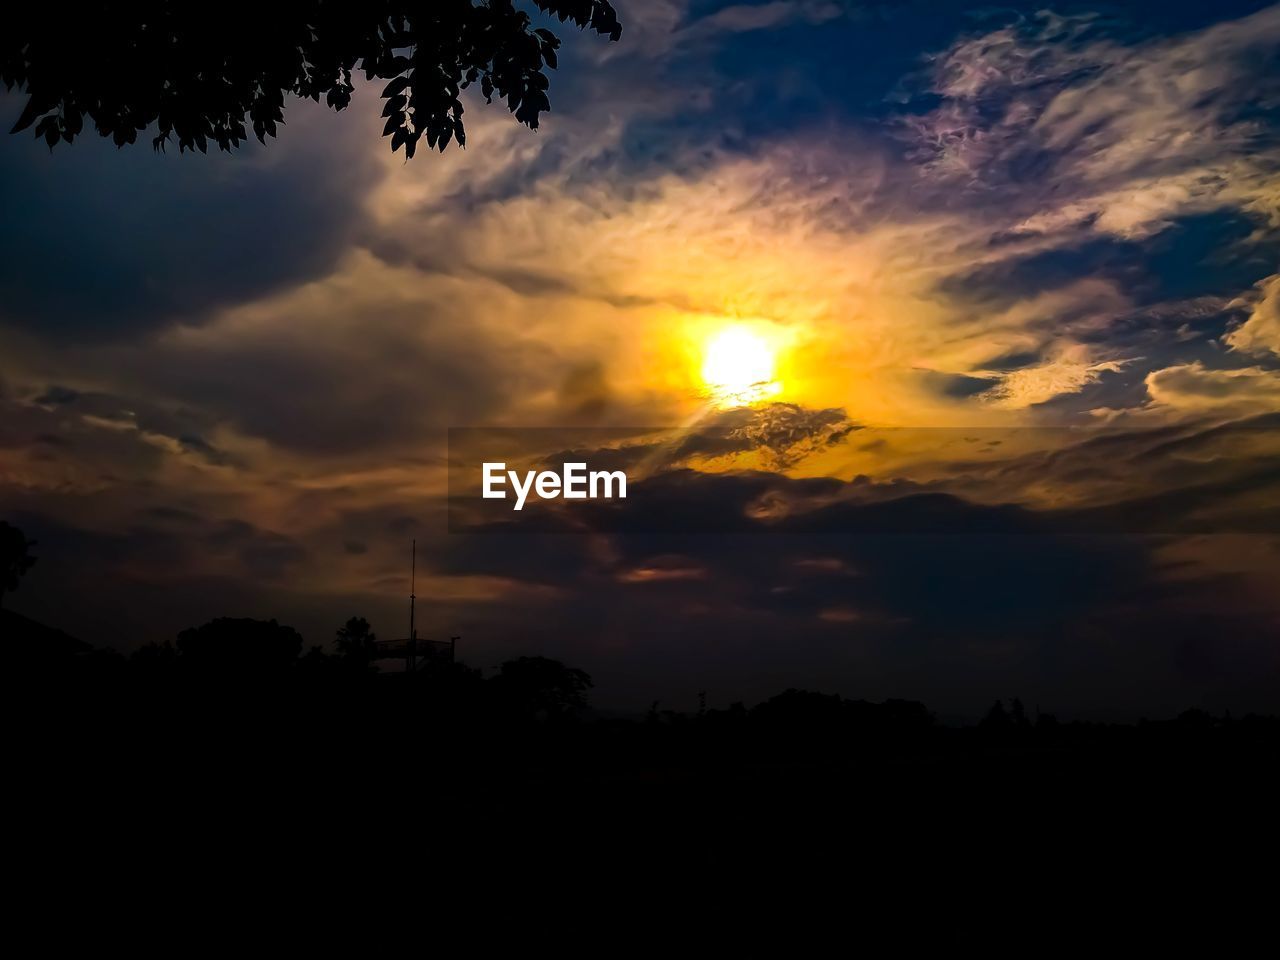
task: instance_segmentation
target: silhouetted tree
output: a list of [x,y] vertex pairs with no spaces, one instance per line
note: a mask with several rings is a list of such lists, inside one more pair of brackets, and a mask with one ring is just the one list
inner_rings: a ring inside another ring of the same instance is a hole
[[296,667],[300,675],[306,678],[314,678],[330,675],[340,662],[330,655],[319,645],[314,645],[296,661]]
[[130,665],[139,673],[146,676],[164,676],[169,674],[176,668],[178,655],[176,650],[171,642],[167,641],[162,644],[153,642],[140,647],[132,653],[129,659]]
[[617,40],[622,27],[607,0],[534,0],[519,6],[512,0],[436,0],[432,2],[304,0],[285,4],[224,2],[215,6],[159,0],[140,0],[127,4],[87,4],[70,11],[53,5],[23,4],[7,12],[0,40],[0,77],[8,89],[24,89],[30,96],[12,132],[30,128],[52,148],[60,140],[71,143],[89,119],[98,133],[120,145],[135,142],[139,132],[156,123],[155,148],[161,150],[174,134],[180,150],[206,150],[209,141],[228,151],[248,138],[246,120],[261,142],[284,121],[285,95],[310,98],[340,111],[351,102],[355,73],[383,81],[383,135],[411,158],[420,140],[442,151],[452,139],[465,144],[460,91],[477,82],[487,101],[499,96],[518,121],[536,129],[540,113],[549,109],[547,68],[556,68],[559,39],[547,28],[537,28],[524,6]]
[[1003,732],[1009,730],[1012,724],[1010,716],[1001,700],[996,700],[979,724],[979,728],[991,732]]
[[368,621],[363,618],[353,617],[337,630],[335,640],[339,655],[347,665],[357,669],[366,670],[372,666],[374,660],[376,637]]
[[523,657],[505,662],[500,667],[499,672],[491,681],[508,707],[520,712],[535,714],[544,712],[551,717],[564,715],[588,706],[587,691],[592,685],[591,676],[580,669],[571,668],[556,660],[537,656]]
[[1178,715],[1175,722],[1184,728],[1202,730],[1211,728],[1219,724],[1217,718],[1200,708],[1189,708]]
[[186,629],[178,635],[177,648],[184,666],[228,675],[235,674],[247,677],[255,675],[276,674],[292,666],[297,660],[302,648],[302,638],[297,631],[274,620],[264,621],[245,618],[218,618],[199,627]]
[[31,548],[36,545],[36,541],[28,540],[20,529],[4,521],[0,521],[0,604],[4,594],[16,590],[22,577],[36,562],[37,558],[31,554]]
[[790,688],[753,707],[751,711],[752,720],[780,729],[819,729],[824,727],[837,728],[845,714],[845,703],[839,695]]

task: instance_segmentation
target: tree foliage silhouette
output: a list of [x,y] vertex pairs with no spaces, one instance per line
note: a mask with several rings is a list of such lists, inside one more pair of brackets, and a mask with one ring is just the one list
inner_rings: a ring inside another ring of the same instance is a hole
[[590,675],[580,669],[569,667],[557,660],[538,656],[527,656],[503,662],[492,681],[506,704],[518,713],[535,714],[543,713],[549,717],[563,716],[588,706],[587,692],[593,685]]
[[335,640],[339,656],[351,666],[367,670],[372,665],[376,649],[376,636],[367,620],[360,617],[351,617],[344,625],[337,630]]
[[212,620],[201,626],[182,631],[178,636],[177,649],[182,660],[189,666],[213,673],[246,677],[255,675],[268,676],[286,671],[293,666],[302,650],[302,638],[296,630],[273,619],[269,621],[225,617]]
[[0,604],[4,594],[16,590],[22,577],[36,562],[37,558],[31,554],[31,548],[35,546],[35,541],[28,540],[20,529],[4,521],[0,521]]
[[[337,111],[350,105],[357,72],[369,81],[382,80],[384,135],[411,158],[421,140],[442,151],[451,140],[466,144],[460,91],[477,83],[486,99],[501,98],[518,121],[536,129],[541,113],[550,109],[547,70],[556,68],[560,39],[547,28],[535,27],[530,12],[511,0],[437,0],[430,2],[375,0],[358,4],[313,0],[278,5],[235,2],[212,7],[161,0],[142,0],[128,4],[94,4],[69,11],[45,5],[27,5],[7,14],[5,31],[0,36],[0,76],[7,88],[24,90],[30,96],[12,132],[30,128],[52,148],[60,141],[71,143],[89,120],[96,131],[121,146],[134,143],[140,132],[155,124],[154,147],[159,151],[175,136],[180,150],[206,150],[210,141],[228,152],[247,139],[249,127],[262,143],[284,122],[285,95],[322,100]],[[617,41],[622,28],[608,0],[532,0],[522,5]]]

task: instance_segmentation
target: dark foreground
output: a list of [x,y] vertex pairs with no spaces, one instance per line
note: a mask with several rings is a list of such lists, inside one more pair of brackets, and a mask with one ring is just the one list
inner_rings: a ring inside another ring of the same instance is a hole
[[777,844],[783,848],[850,840],[865,848],[935,844],[980,846],[1028,830],[1019,841],[1052,847],[1075,834],[1130,831],[1135,840],[1172,822],[1180,839],[1199,831],[1252,844],[1275,836],[1280,721],[1262,717],[1223,718],[1191,711],[1176,719],[1125,726],[1030,721],[1006,709],[973,728],[939,727],[923,705],[902,700],[875,704],[792,690],[753,707],[617,721],[551,713],[422,674],[208,683],[187,678],[123,678],[27,683],[16,731],[18,764],[38,774],[23,781],[42,811],[124,817],[155,829],[182,829],[198,810],[214,814],[204,827],[324,822],[328,829],[409,834],[440,843],[470,829],[533,845],[585,840],[646,844],[682,836],[697,844]]
[[[1125,725],[1067,723],[1026,715],[1016,702],[1000,704],[978,726],[940,726],[924,705],[908,701],[872,703],[792,689],[759,704],[683,715],[657,711],[635,720],[602,719],[583,708],[589,677],[548,660],[515,660],[487,679],[459,664],[435,663],[415,674],[377,674],[360,664],[317,655],[247,670],[243,659],[202,659],[191,641],[182,656],[160,648],[128,661],[82,649],[6,674],[12,723],[8,766],[15,848],[30,854],[29,882],[113,887],[123,864],[164,882],[196,872],[243,894],[300,873],[315,883],[338,872],[363,893],[386,886],[417,904],[445,889],[480,892],[512,885],[524,895],[547,894],[562,870],[608,891],[607,876],[658,877],[656,891],[702,885],[701,897],[720,896],[726,882],[785,892],[821,886],[822,896],[856,897],[863,924],[884,908],[929,913],[928,932],[950,942],[980,943],[991,924],[1050,913],[1055,939],[1119,912],[1133,922],[1137,903],[1158,896],[1163,935],[1221,947],[1275,912],[1280,720],[1266,717],[1216,717],[1193,711],[1168,720]],[[1225,898],[1235,920],[1205,926],[1209,901]],[[1170,896],[1199,904],[1185,914]]]

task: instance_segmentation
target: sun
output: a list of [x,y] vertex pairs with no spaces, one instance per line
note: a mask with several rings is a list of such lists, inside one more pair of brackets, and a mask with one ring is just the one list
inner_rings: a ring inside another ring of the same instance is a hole
[[774,350],[764,338],[744,326],[733,326],[719,331],[708,340],[705,346],[701,375],[714,400],[722,406],[740,406],[752,403],[778,392],[780,385],[774,380],[775,368]]

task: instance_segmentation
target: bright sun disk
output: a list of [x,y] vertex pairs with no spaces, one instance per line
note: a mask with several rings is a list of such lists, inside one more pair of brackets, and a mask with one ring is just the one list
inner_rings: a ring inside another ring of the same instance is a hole
[[715,398],[723,404],[748,404],[778,391],[778,385],[774,381],[775,362],[773,349],[765,339],[748,329],[741,327],[730,327],[719,332],[706,343],[701,373],[702,378]]

